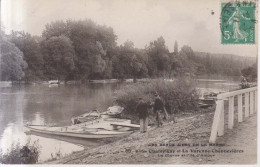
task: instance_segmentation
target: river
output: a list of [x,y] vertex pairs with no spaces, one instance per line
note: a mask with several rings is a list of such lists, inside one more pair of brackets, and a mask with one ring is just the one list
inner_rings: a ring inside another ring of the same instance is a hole
[[[103,141],[79,140],[74,140],[63,138],[50,138],[50,136],[41,136],[34,134],[25,133],[24,124],[28,122],[35,124],[49,124],[62,126],[70,124],[70,118],[84,113],[92,109],[98,109],[103,111],[113,103],[113,93],[115,89],[119,88],[121,84],[117,83],[111,84],[91,84],[67,85],[61,84],[58,86],[51,87],[47,84],[14,85],[10,87],[0,88],[0,147],[5,154],[12,146],[12,144],[18,144],[16,143],[24,144],[29,140],[33,142],[37,141],[41,148],[40,161],[45,161],[52,158],[59,153],[63,156],[70,153],[84,149],[84,147],[99,145]],[[228,91],[236,88],[239,82],[234,80],[230,81],[224,80],[215,80],[201,79],[199,81],[198,88],[203,88],[211,90],[223,90]]]

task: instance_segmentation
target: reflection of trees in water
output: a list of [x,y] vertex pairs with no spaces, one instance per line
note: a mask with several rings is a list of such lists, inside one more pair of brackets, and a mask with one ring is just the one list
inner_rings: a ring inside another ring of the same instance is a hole
[[26,100],[24,97],[24,90],[22,87],[18,86],[19,87],[10,88],[2,90],[1,89],[0,100],[0,115],[1,113],[0,122],[0,133],[1,137],[0,140],[1,148],[4,150],[8,149],[12,144],[17,144],[20,139],[21,144],[27,142],[23,139],[27,138],[23,132],[24,114],[23,110],[24,108],[24,104],[26,104]]
[[11,88],[9,94],[1,94],[1,124],[3,125],[0,132],[3,132],[5,126],[11,123],[19,121],[22,126],[24,116],[25,121],[32,121],[40,123],[55,123],[64,121],[68,122],[72,116],[76,115],[91,109],[101,106],[108,101],[110,101],[112,94],[113,85],[96,84],[94,85],[72,85],[66,86],[62,85],[56,88],[50,88],[46,86],[41,85],[35,86],[30,85],[25,87],[19,88],[15,86]]
[[[24,101],[22,105],[24,111],[20,111],[21,113],[24,112],[24,118],[26,121],[35,122],[41,124],[45,123],[48,124],[55,124],[64,125],[70,123],[70,118],[74,116],[79,115],[93,109],[97,108],[103,111],[105,109],[112,104],[112,94],[117,84],[91,84],[89,85],[59,85],[59,87],[52,87],[50,88],[46,85],[28,85],[24,88],[25,94],[24,98],[20,98]],[[13,101],[12,99],[7,101]],[[5,110],[9,110],[8,108]]]
[[216,92],[221,91],[231,91],[236,89],[240,87],[239,86],[240,81],[236,78],[238,77],[233,77],[235,78],[229,78],[228,80],[224,78],[223,78],[219,80],[205,79],[205,81],[199,81],[198,83],[198,87],[201,88],[205,88],[209,90],[210,91]]

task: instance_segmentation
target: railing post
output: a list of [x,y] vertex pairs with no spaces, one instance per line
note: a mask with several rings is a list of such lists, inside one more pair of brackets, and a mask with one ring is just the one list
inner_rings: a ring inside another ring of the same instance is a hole
[[254,112],[254,91],[251,91],[250,94],[250,114],[251,116]]
[[220,94],[217,96],[216,107],[213,121],[211,133],[209,141],[211,143],[215,143],[217,136],[222,136],[224,133],[224,127],[225,123],[224,119],[225,115],[224,108],[224,99],[228,99],[229,101],[228,122],[228,129],[232,129],[234,125],[234,97],[238,95],[238,122],[242,122],[244,118],[243,115],[243,95],[245,98],[244,102],[245,110],[245,118],[246,118],[250,115],[256,112],[257,112],[257,98],[258,100],[257,91],[257,87],[253,87],[255,88],[250,88],[236,91],[232,92],[228,92],[223,94]]
[[254,107],[256,114],[257,112],[257,108],[258,100],[257,102],[258,97],[257,90],[255,92],[255,109]]
[[249,92],[245,93],[245,117],[247,118],[249,115],[249,93],[247,93]]
[[230,96],[232,97],[229,97],[229,106],[228,121],[228,128],[231,129],[233,128],[234,122],[234,96]]
[[213,121],[211,133],[209,141],[211,143],[215,143],[217,136],[219,126],[221,114],[222,110],[221,112],[223,105],[224,105],[223,100],[217,100],[216,103],[216,108]]
[[243,122],[243,118],[242,105],[242,94],[239,94],[238,97],[238,122]]
[[217,136],[223,136],[224,134],[224,123],[225,125],[224,120],[224,100],[223,103],[221,106],[222,106],[221,109],[220,114],[220,118],[218,126]]

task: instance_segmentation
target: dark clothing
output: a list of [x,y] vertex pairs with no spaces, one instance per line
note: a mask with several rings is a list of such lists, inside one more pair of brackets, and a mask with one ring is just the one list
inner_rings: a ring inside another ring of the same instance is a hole
[[147,117],[145,118],[140,118],[140,131],[144,133],[145,132],[147,131],[148,123],[148,118]]
[[162,126],[162,113],[160,112],[163,112],[166,118],[168,116],[167,111],[166,112],[164,104],[160,97],[156,97],[155,99],[154,106],[153,110],[156,115],[157,124],[158,128],[160,126]]
[[137,104],[136,111],[138,114],[139,112],[139,117],[140,119],[144,119],[144,118],[148,117],[148,108],[152,107],[148,104],[142,101],[141,101]]
[[160,126],[162,126],[162,119],[161,112],[162,111],[158,110],[156,112],[156,119],[158,128]]
[[156,97],[155,99],[154,106],[154,111],[161,110],[165,109],[164,108],[164,104],[160,97]]
[[241,84],[240,84],[242,89],[249,88],[249,85],[246,78],[244,77],[243,76],[241,80]]

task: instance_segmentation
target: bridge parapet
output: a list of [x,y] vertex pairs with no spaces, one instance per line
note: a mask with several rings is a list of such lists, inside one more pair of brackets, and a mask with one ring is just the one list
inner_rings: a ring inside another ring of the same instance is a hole
[[217,138],[217,136],[223,136],[224,134],[224,127],[225,123],[224,118],[225,114],[224,105],[224,100],[228,100],[229,105],[228,110],[228,129],[233,129],[234,123],[234,116],[235,112],[234,107],[234,98],[237,97],[237,106],[238,122],[243,122],[243,114],[245,119],[246,118],[258,111],[257,110],[257,87],[251,87],[253,88],[249,88],[226,93],[220,94],[217,96],[216,107],[213,121],[211,133],[209,141],[211,143],[215,143]]

